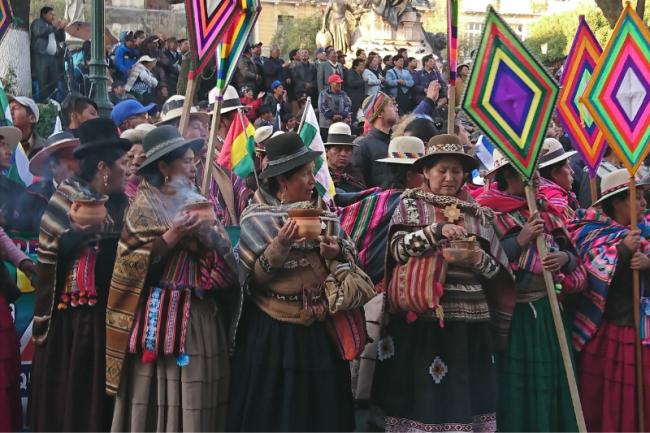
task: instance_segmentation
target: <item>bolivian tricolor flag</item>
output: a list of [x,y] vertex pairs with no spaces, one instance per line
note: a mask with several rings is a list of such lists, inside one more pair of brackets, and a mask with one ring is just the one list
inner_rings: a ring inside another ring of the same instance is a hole
[[255,143],[254,139],[255,129],[245,116],[239,111],[226,137],[219,157],[217,163],[229,169],[241,178],[245,178],[253,171],[253,163]]

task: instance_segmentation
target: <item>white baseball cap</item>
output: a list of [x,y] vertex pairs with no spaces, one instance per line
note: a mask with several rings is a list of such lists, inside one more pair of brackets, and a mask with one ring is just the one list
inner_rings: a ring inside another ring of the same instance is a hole
[[37,123],[39,120],[39,111],[38,107],[34,101],[30,98],[21,96],[17,96],[7,95],[8,102],[16,101],[17,102],[25,107],[29,108],[35,116]]

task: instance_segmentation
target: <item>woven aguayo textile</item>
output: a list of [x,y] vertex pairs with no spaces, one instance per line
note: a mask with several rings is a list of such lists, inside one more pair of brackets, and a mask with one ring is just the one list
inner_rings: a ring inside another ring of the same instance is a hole
[[[500,241],[511,234],[513,230],[521,230],[530,216],[528,205],[525,198],[512,195],[499,190],[495,184],[476,198],[479,203],[494,210],[495,217],[492,225]],[[566,228],[568,221],[564,214],[544,197],[538,193],[537,200],[540,217],[544,220],[546,231],[543,235],[548,250],[559,249],[558,240],[564,243],[564,248],[571,251],[575,251]],[[525,247],[516,261],[510,264],[515,276],[520,271],[541,275],[543,271],[536,244],[532,243]],[[554,275],[555,282],[562,285],[562,294],[579,292],[585,287],[586,279],[586,271],[583,266],[578,266],[569,276],[556,271]]]
[[579,207],[575,193],[570,191],[568,192],[558,185],[551,181],[544,178],[541,178],[538,194],[544,197],[549,203],[549,207],[553,207],[555,211],[563,216],[567,222],[575,218],[575,209]]
[[[503,344],[507,339],[511,315],[515,305],[516,291],[506,256],[490,224],[493,217],[492,211],[488,208],[479,206],[467,191],[460,190],[457,197],[439,196],[426,192],[419,188],[404,191],[392,219],[389,236],[401,227],[427,227],[434,223],[442,223],[447,222],[442,213],[446,206],[454,204],[464,213],[462,222],[469,235],[475,235],[481,246],[485,251],[493,256],[501,265],[498,275],[493,279],[482,283],[482,288],[489,305],[491,320],[498,344]],[[444,286],[446,278],[446,264],[442,256],[432,256],[429,261],[433,273],[439,276],[437,280],[428,281],[427,284]],[[397,264],[389,253],[386,265],[386,287],[396,268],[407,266]],[[430,292],[437,292],[435,286]]]
[[[107,311],[106,384],[107,393],[113,395],[117,392],[122,372],[123,365],[142,292],[149,267],[152,244],[168,230],[180,204],[178,200],[170,198],[175,193],[170,189],[164,193],[143,180],[125,218],[125,229],[119,244],[109,296]],[[168,267],[158,289],[178,289],[178,281],[169,281],[180,277],[181,290],[190,286],[194,289],[200,288],[204,290],[228,287],[234,279],[235,261],[226,232],[221,224],[217,223],[213,228],[212,236],[216,238],[217,246],[214,250],[206,251],[199,250],[200,259],[188,261],[175,249],[171,261],[175,265]],[[180,309],[183,304],[177,302],[165,304],[161,292],[151,291],[157,295],[147,294],[146,305],[153,318],[160,318],[165,315],[159,312],[155,314],[151,309],[163,306],[169,315],[176,306]],[[160,350],[164,353],[181,354],[182,337],[171,343],[170,348],[157,338],[158,342],[144,339],[144,349],[156,353]],[[163,333],[167,336],[175,333],[183,321],[166,321],[170,328]],[[170,299],[183,294],[177,290],[176,293],[164,293]],[[152,295],[161,297],[152,301]]]
[[[74,199],[84,198],[88,199],[99,198],[90,191],[86,182],[79,178],[73,178],[63,181],[48,203],[41,224],[39,238],[38,269],[35,289],[34,318],[32,337],[35,344],[43,344],[46,340],[48,335],[52,313],[56,303],[56,279],[60,240],[62,235],[70,229],[69,213]],[[89,285],[87,275],[93,275],[94,269],[94,253],[98,241],[110,237],[119,237],[122,229],[121,215],[124,211],[124,207],[113,212],[107,207],[107,215],[98,234],[85,237],[83,247],[80,255],[75,262],[76,268],[70,271],[66,287],[62,294],[59,305],[63,309],[66,305],[66,300],[71,301],[73,291],[78,301],[80,296],[86,299],[94,290],[94,284]],[[72,305],[93,305],[93,303],[81,302]],[[78,283],[74,280],[80,276]]]
[[[582,293],[573,324],[573,343],[577,350],[581,350],[584,345],[596,331],[603,317],[609,286],[616,270],[618,259],[618,246],[629,232],[629,228],[620,225],[600,211],[595,209],[578,209],[576,219],[571,222],[568,228],[579,254],[585,265],[587,272],[588,289]],[[637,225],[642,234],[641,249],[645,254],[650,254],[650,224],[645,220]]]
[[[400,196],[403,191],[393,189],[382,192],[380,188],[375,188],[356,194],[336,194],[335,201],[342,206],[335,209],[342,225],[357,249],[360,263],[363,269],[372,280],[375,285],[383,280],[386,250],[388,242],[388,230],[392,216],[400,200]],[[349,202],[343,203],[339,201],[352,195]]]

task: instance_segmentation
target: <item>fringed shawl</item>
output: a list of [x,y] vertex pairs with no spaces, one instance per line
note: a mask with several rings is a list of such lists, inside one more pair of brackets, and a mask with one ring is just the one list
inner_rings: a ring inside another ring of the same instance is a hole
[[[73,200],[80,197],[97,198],[90,190],[88,184],[80,178],[74,177],[62,182],[49,201],[42,219],[39,236],[38,267],[35,289],[34,312],[34,320],[32,332],[32,338],[35,344],[40,345],[46,341],[55,304],[56,292],[57,267],[59,258],[59,249],[61,237],[70,230],[69,214]],[[112,199],[106,203],[107,215],[98,234],[87,236],[84,240],[84,244],[95,242],[105,238],[118,237],[122,229],[124,208],[128,202],[124,196],[124,200]],[[116,202],[119,209],[115,209]]]
[[[492,208],[495,215],[493,226],[498,238],[502,240],[515,230],[521,230],[530,216],[528,205],[525,198],[512,195],[501,191],[495,185],[476,198],[480,204]],[[565,215],[548,201],[546,197],[538,193],[536,197],[539,213],[545,224],[545,232],[543,236],[548,249],[557,248],[556,237],[567,243],[566,248],[575,253],[575,248],[566,229],[567,221]],[[535,274],[542,274],[543,270],[536,243],[531,242],[528,246],[524,247],[521,254],[516,261],[511,262],[511,267],[514,272],[521,270]],[[580,264],[571,274],[565,275],[559,272],[554,273],[554,279],[556,283],[561,285],[561,293],[566,294],[578,292],[584,289],[586,281],[586,270]]]
[[355,196],[355,201],[343,207],[336,208],[336,212],[339,217],[341,224],[350,237],[357,250],[362,268],[375,284],[381,282],[384,276],[385,256],[386,246],[388,242],[388,231],[392,216],[400,201],[402,190],[393,189],[382,192],[380,188],[374,188],[355,194],[339,194],[335,195],[335,201],[339,202],[341,196]]
[[[117,255],[110,289],[107,309],[106,386],[107,394],[114,395],[118,390],[124,360],[135,315],[148,271],[152,245],[155,240],[163,235],[171,226],[172,219],[178,211],[177,207],[169,197],[144,180],[140,185],[125,218],[124,229],[118,245]],[[219,258],[225,259],[234,274],[236,267],[234,256],[225,230],[219,222],[213,227],[218,241],[215,251]],[[224,275],[217,269],[211,269],[211,281],[224,280]],[[216,271],[219,275],[212,276]]]
[[516,301],[516,289],[507,258],[492,228],[491,223],[493,216],[492,210],[478,205],[467,191],[460,190],[457,197],[439,196],[426,192],[419,188],[406,190],[402,195],[401,200],[393,215],[390,226],[386,258],[386,286],[396,265],[390,253],[390,237],[401,227],[425,227],[437,222],[447,222],[441,218],[441,210],[448,205],[455,204],[464,214],[463,220],[466,231],[471,235],[475,235],[478,239],[482,248],[493,256],[502,265],[498,275],[494,279],[484,282],[482,286],[489,306],[491,319],[498,347],[503,347],[507,340],[510,322]]
[[[249,285],[255,263],[265,250],[269,244],[273,241],[288,218],[287,210],[294,204],[280,204],[279,200],[268,193],[265,184],[255,194],[251,205],[245,209],[240,222],[241,226],[239,249],[239,277],[240,283],[245,292],[250,294]],[[353,245],[349,240],[337,217],[319,196],[313,204],[315,208],[322,209],[321,219],[325,226],[322,232],[322,236],[315,240],[305,242],[301,244],[292,244],[290,249],[307,251],[320,248],[320,243],[324,236],[332,236],[342,239],[344,243],[355,256],[356,252]]]
[[[576,349],[580,351],[589,338],[595,333],[603,317],[608,290],[618,262],[618,246],[624,239],[630,231],[629,227],[623,227],[597,209],[579,209],[576,213],[576,219],[571,222],[568,229],[587,270],[588,286],[586,290],[580,294],[580,299],[573,323],[573,342]],[[650,224],[645,220],[637,226],[642,233],[641,250],[646,254],[650,254]]]

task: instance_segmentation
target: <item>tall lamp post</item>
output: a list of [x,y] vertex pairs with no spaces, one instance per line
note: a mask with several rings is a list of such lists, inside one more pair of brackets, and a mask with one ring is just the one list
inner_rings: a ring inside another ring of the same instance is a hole
[[107,89],[108,76],[106,60],[105,33],[105,15],[104,0],[92,0],[91,7],[91,50],[90,73],[89,78],[92,84],[93,93],[92,96],[98,105],[100,117],[109,118],[113,105],[108,98]]

